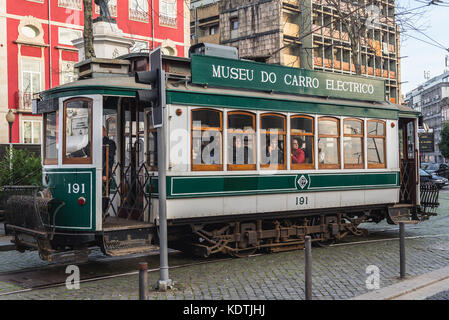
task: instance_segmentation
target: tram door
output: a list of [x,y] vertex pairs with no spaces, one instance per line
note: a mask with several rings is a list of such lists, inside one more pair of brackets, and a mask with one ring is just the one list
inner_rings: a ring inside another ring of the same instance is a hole
[[117,213],[120,218],[143,221],[146,208],[148,204],[145,198],[145,186],[148,175],[145,165],[144,146],[144,112],[140,111],[134,98],[126,98],[121,101],[118,130],[120,134],[119,142],[117,147],[119,150],[118,154],[119,178],[119,184],[117,188],[117,192],[120,199],[117,209]]
[[417,204],[417,187],[419,183],[418,164],[419,159],[418,158],[417,146],[415,145],[416,133],[416,126],[415,119],[401,118],[399,120],[399,147],[400,169],[400,203],[407,204]]

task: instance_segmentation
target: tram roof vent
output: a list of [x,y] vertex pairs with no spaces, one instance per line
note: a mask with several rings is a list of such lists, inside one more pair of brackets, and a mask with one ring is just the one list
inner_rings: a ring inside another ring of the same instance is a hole
[[208,43],[199,43],[190,47],[189,52],[189,58],[193,54],[197,54],[204,55],[220,57],[224,58],[237,59],[239,58],[238,49],[234,47],[214,44]]
[[115,59],[99,58],[91,58],[75,64],[75,68],[77,72],[79,79],[94,78],[108,77],[115,76],[128,76],[129,70],[130,61],[126,60]]

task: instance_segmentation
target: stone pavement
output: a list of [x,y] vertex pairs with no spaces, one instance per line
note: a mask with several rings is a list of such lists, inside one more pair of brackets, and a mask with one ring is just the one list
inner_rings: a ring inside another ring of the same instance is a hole
[[[190,299],[233,300],[240,299],[301,300],[305,298],[304,289],[304,251],[291,251],[282,253],[258,255],[239,259],[230,259],[212,263],[192,265],[170,269],[170,277],[174,282],[174,289],[164,293],[155,291],[154,286],[159,277],[158,271],[149,272],[150,299],[159,300],[181,300]],[[323,248],[316,247],[312,248],[313,268],[313,299],[350,299],[370,292],[366,285],[369,275],[367,267],[378,267],[380,278],[380,289],[399,283],[399,252],[398,227],[383,223],[366,225],[372,234],[367,238],[348,238],[346,242]],[[443,192],[440,196],[439,216],[413,226],[406,226],[406,252],[407,274],[409,279],[434,271],[449,267],[449,192]],[[65,286],[31,291],[8,295],[1,295],[8,292],[22,288],[15,283],[0,282],[0,300],[2,299],[138,299],[138,274],[132,274],[91,282],[82,282],[79,289],[69,290]],[[0,252],[0,272],[17,270],[23,267],[45,265],[34,253]],[[173,260],[169,257],[169,266]],[[80,265],[81,274],[84,268]],[[439,291],[445,291],[448,287]]]

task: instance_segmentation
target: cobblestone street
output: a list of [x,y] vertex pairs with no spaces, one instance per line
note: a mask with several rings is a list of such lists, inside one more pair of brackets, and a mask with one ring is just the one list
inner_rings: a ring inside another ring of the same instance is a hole
[[[155,291],[154,287],[159,277],[159,271],[149,271],[150,299],[212,299],[216,300],[229,299],[274,299],[278,300],[295,299],[304,299],[304,251],[291,251],[282,253],[257,255],[246,258],[234,259],[226,259],[221,261],[174,268],[170,270],[170,277],[174,282],[174,289],[168,292],[162,293]],[[383,222],[377,225],[365,225],[370,231],[369,238],[348,238],[343,242],[326,247],[316,247],[312,248],[313,264],[313,299],[348,299],[369,291],[366,287],[367,274],[365,269],[372,264],[380,269],[380,288],[399,282],[399,255],[398,228]],[[449,200],[449,192],[445,190],[440,195],[439,215],[417,225],[407,225],[406,230],[407,277],[411,277],[449,266],[449,216],[448,212]],[[5,295],[0,299],[138,299],[138,274],[132,274],[91,282],[81,283],[79,290],[69,290],[64,286]],[[1,272],[48,265],[39,259],[35,253],[21,253],[11,252],[0,252]],[[0,294],[24,288],[14,283],[0,282]],[[447,292],[433,297],[437,299],[447,298]],[[92,259],[99,259],[100,253],[93,253]],[[173,265],[173,258],[169,255],[169,265]],[[85,266],[80,265],[81,272]]]

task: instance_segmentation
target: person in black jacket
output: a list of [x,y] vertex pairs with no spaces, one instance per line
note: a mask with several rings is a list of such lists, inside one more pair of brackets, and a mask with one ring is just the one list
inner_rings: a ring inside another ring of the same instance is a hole
[[110,200],[106,188],[109,185],[106,183],[112,179],[112,172],[116,151],[116,145],[114,141],[107,136],[105,127],[103,127],[103,137],[102,144],[103,154],[102,158],[103,158],[102,164],[103,164],[102,176],[102,180],[104,184],[103,193],[103,213],[105,214]]

